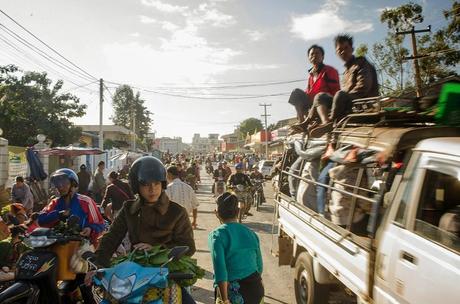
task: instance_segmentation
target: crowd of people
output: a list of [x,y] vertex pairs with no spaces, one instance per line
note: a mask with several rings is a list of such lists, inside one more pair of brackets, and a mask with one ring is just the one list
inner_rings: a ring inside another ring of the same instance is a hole
[[[35,213],[32,193],[22,177],[18,176],[11,190],[11,203],[9,212],[0,220],[0,229],[3,239],[0,243],[0,274],[11,274],[17,259],[27,248],[21,241],[22,237],[38,227],[53,227],[63,218],[73,215],[78,215],[81,236],[88,238],[95,247],[96,263],[102,266],[108,266],[112,256],[126,238],[134,249],[147,250],[156,245],[162,245],[169,248],[180,245],[188,247],[188,255],[193,255],[196,250],[193,230],[198,226],[198,211],[199,203],[195,191],[201,181],[200,172],[202,164],[216,181],[223,181],[230,187],[237,185],[252,186],[252,180],[264,178],[255,165],[260,159],[256,154],[211,154],[192,157],[180,154],[174,156],[166,153],[161,160],[149,155],[139,158],[119,172],[112,171],[105,177],[105,163],[100,161],[93,175],[83,163],[78,173],[66,168],[55,171],[50,177],[50,183],[56,189],[55,194],[44,209]],[[338,35],[334,41],[337,55],[343,60],[345,67],[342,87],[336,69],[323,63],[325,54],[322,46],[312,45],[307,52],[312,67],[309,71],[307,90],[295,89],[288,100],[296,109],[298,121],[291,129],[291,134],[304,133],[315,139],[329,133],[336,122],[352,111],[354,99],[378,96],[378,84],[374,67],[363,57],[354,57],[353,52],[353,38],[347,35]],[[230,192],[225,192],[216,198],[216,215],[221,225],[209,234],[208,244],[214,269],[215,294],[221,303],[260,303],[265,293],[261,276],[263,268],[259,239],[253,231],[237,222],[238,208],[238,198]],[[81,283],[90,284],[95,272],[90,271],[77,277],[85,303],[93,303],[90,290]],[[327,183],[331,166],[328,162],[319,174],[321,183]],[[317,195],[319,213],[325,203],[319,201],[324,197]],[[187,300],[188,293],[184,290],[184,303],[193,303],[192,299]],[[235,174],[231,169],[229,163],[235,164]],[[328,136],[328,141],[333,141],[332,136]],[[291,169],[297,169],[294,163]]]

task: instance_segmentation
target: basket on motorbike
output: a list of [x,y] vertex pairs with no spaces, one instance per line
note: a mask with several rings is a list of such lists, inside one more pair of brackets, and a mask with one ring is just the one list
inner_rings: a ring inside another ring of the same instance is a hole
[[71,267],[70,263],[72,256],[76,253],[80,246],[81,241],[72,240],[62,244],[56,244],[51,247],[51,251],[52,251],[56,254],[58,258],[57,279],[58,281],[73,280],[76,278],[76,274]]

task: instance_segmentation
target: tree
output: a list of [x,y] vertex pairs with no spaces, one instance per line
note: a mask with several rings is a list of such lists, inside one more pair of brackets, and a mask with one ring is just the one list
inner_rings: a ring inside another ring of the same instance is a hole
[[[365,44],[357,47],[357,54],[367,55],[374,64],[379,75],[382,94],[398,95],[414,87],[412,62],[403,60],[413,52],[405,46],[404,36],[394,34],[398,31],[408,30],[424,21],[423,8],[418,4],[411,2],[395,8],[386,9],[381,13],[380,21],[387,24],[388,33],[383,42],[374,44],[371,48],[371,54],[368,54],[368,48]],[[424,54],[428,56],[419,60],[420,71],[423,87],[428,86],[432,82],[455,73],[454,69],[460,60],[460,52],[452,50],[458,50],[460,39],[460,22],[457,17],[460,6],[459,2],[454,2],[451,10],[444,12],[444,16],[449,23],[433,35],[429,34],[417,36],[417,46],[419,55]]]
[[249,134],[253,134],[263,129],[263,126],[261,120],[256,118],[250,118],[243,120],[240,124],[238,130],[240,134],[243,138],[249,133]]
[[87,105],[80,104],[79,98],[69,93],[60,93],[64,82],[60,80],[53,84],[45,72],[23,72],[13,65],[0,66],[0,126],[3,130],[6,137],[11,145],[24,146],[36,143],[36,135],[41,133],[46,135],[52,141],[54,146],[66,145],[77,142],[81,134],[81,129],[74,126],[70,119],[83,116]]
[[135,95],[130,85],[122,85],[117,88],[113,98],[114,116],[111,118],[115,125],[122,126],[132,130],[135,122],[135,133],[140,140],[143,140],[149,131],[152,120],[150,117],[151,112],[144,106],[144,100],[142,100],[138,91]]

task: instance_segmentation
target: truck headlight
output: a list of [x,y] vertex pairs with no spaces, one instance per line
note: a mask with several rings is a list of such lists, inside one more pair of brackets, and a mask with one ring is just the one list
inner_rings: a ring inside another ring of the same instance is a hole
[[111,279],[109,287],[109,293],[117,300],[119,300],[129,295],[131,292],[134,285],[135,279],[136,276],[134,274],[125,279],[121,279],[114,274]]

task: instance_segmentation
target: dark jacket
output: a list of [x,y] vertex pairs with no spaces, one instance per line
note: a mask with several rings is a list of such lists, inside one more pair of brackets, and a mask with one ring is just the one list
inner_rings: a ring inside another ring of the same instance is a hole
[[87,195],[88,191],[89,185],[91,181],[91,175],[88,171],[84,170],[82,170],[77,173],[77,174],[79,181],[78,189],[78,193]]
[[245,186],[252,186],[252,184],[248,176],[249,175],[247,175],[243,173],[236,173],[232,175],[231,175],[228,183],[230,184],[228,185],[235,186],[241,184]]
[[133,245],[139,243],[147,243],[153,245],[163,245],[169,248],[176,246],[188,246],[189,250],[188,255],[192,255],[196,250],[193,235],[193,230],[186,210],[178,204],[169,200],[166,194],[163,192],[158,201],[153,204],[146,204],[138,198],[135,200],[126,201],[111,226],[108,232],[104,235],[96,252],[98,263],[105,267],[109,266],[112,255],[121,243],[127,232],[130,240]]
[[114,182],[107,187],[105,193],[101,206],[104,208],[110,203],[112,203],[112,211],[116,211],[122,208],[123,204],[125,201],[134,199],[134,196],[129,185],[126,183],[119,180],[114,180]]
[[379,96],[379,88],[377,76],[376,71],[373,65],[369,63],[365,57],[352,57],[354,58],[345,64],[345,70],[343,76],[342,90],[348,93],[353,99],[370,97]]

